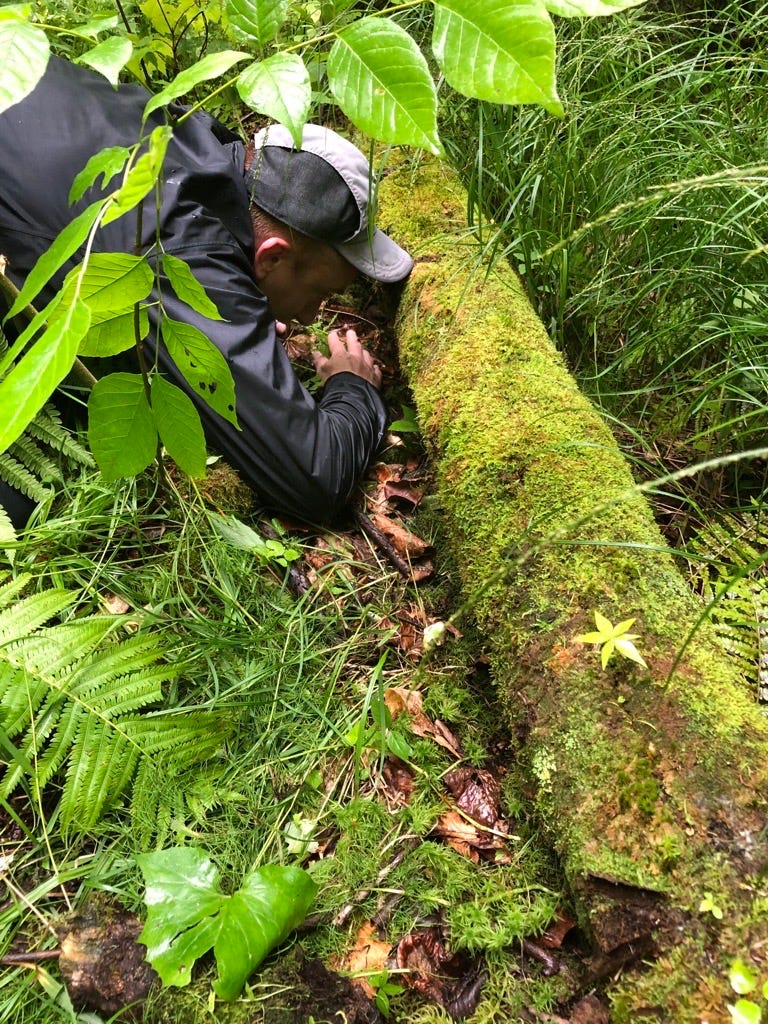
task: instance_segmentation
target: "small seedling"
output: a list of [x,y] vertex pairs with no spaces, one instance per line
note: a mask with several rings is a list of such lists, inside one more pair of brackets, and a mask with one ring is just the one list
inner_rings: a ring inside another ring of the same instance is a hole
[[[742,997],[754,992],[758,984],[758,976],[742,959],[736,959],[731,965],[729,972],[729,979],[731,987],[736,994]],[[759,1024],[762,1020],[762,1008],[751,999],[739,998],[735,1004],[728,1004],[728,1009],[734,1024]],[[768,999],[768,980],[761,987],[763,999]]]
[[384,970],[368,978],[368,982],[375,991],[375,1003],[384,1018],[388,1020],[390,1016],[390,996],[397,995],[404,991],[404,987],[389,981],[389,976],[388,971]]
[[647,664],[633,642],[640,635],[627,632],[635,622],[634,618],[625,620],[614,626],[610,621],[599,612],[595,610],[594,615],[597,631],[578,635],[575,639],[583,643],[601,644],[601,663],[604,670],[615,651],[624,657],[646,668]]
[[715,901],[713,894],[709,892],[705,892],[703,897],[699,905],[699,913],[704,914],[708,913],[718,920],[722,920],[723,916],[723,911]]

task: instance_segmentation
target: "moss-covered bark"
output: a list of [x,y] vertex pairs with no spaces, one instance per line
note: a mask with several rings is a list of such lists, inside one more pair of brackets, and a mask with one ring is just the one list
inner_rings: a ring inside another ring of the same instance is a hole
[[[380,221],[416,256],[417,265],[401,301],[398,326],[402,361],[413,391],[423,432],[434,456],[447,526],[475,617],[489,641],[493,669],[510,727],[524,737],[519,756],[535,786],[538,816],[561,860],[586,928],[605,957],[606,972],[622,960],[653,954],[654,967],[626,971],[611,987],[615,1020],[729,1021],[727,966],[733,955],[748,956],[768,939],[767,902],[758,879],[768,857],[765,826],[767,723],[739,683],[708,626],[695,627],[702,609],[663,548],[662,538],[607,427],[571,379],[512,271],[498,261],[490,271],[465,229],[466,194],[451,174],[434,162],[400,166],[382,185]],[[632,616],[649,669],[615,658],[603,673],[595,649],[576,642],[577,634],[594,630],[594,609],[616,622]],[[706,891],[724,911],[722,921],[698,909]],[[696,634],[676,663],[685,638],[692,630]]]

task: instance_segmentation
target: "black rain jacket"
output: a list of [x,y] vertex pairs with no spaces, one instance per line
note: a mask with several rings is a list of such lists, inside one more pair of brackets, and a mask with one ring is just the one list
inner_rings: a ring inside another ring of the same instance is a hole
[[[186,261],[225,319],[217,322],[198,315],[161,284],[163,303],[169,317],[198,326],[225,356],[234,377],[239,431],[217,414],[188,387],[161,344],[157,354],[162,371],[189,394],[201,415],[209,445],[223,455],[269,508],[315,522],[330,519],[343,507],[383,434],[387,412],[375,387],[348,371],[331,376],[317,402],[299,382],[275,331],[273,315],[252,274],[254,245],[244,173],[245,146],[239,138],[202,111],[176,126],[165,158],[159,228],[164,250]],[[68,204],[71,183],[91,155],[108,146],[131,146],[138,140],[148,92],[133,84],[114,89],[101,75],[53,57],[36,90],[0,116],[0,251],[9,261],[8,275],[19,287],[34,263],[71,219],[100,195],[97,182],[76,204]],[[137,218],[135,210],[97,232],[95,252],[135,252]],[[145,251],[155,244],[156,216],[152,195],[144,203],[142,232]],[[83,254],[77,253],[35,303],[40,309]],[[147,128],[166,122],[164,111],[156,111],[148,120]],[[173,123],[185,109],[172,104],[167,113]],[[153,321],[147,345],[153,354],[157,328]]]

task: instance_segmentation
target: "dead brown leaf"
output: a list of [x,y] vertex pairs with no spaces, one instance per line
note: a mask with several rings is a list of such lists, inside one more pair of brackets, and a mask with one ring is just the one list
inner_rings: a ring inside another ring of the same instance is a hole
[[551,949],[559,949],[566,935],[576,926],[577,922],[563,911],[558,909],[556,919],[551,923],[543,934],[539,936],[536,941],[542,946]]
[[500,783],[489,771],[471,766],[460,766],[446,773],[443,780],[456,801],[457,806],[473,820],[493,829],[501,816],[500,809]]
[[462,953],[452,953],[447,949],[440,928],[432,927],[427,929],[411,932],[400,940],[396,952],[397,967],[405,973],[398,975],[398,980],[417,991],[425,998],[444,1007],[456,1021],[470,1015],[476,1007],[487,976],[481,969],[479,962]]
[[385,761],[382,772],[383,790],[384,796],[390,811],[408,804],[415,787],[415,779],[413,771],[405,762],[394,756],[390,756]]
[[370,517],[375,526],[389,539],[395,549],[404,559],[419,559],[432,553],[434,549],[425,541],[412,532],[401,523],[380,512],[373,511]]
[[[386,968],[392,944],[378,939],[378,930],[372,922],[366,922],[358,931],[353,948],[340,958],[333,957],[329,965],[335,970],[347,972],[353,975],[367,973],[374,974]],[[375,998],[375,991],[365,977],[352,977],[350,980],[364,991],[369,998]]]
[[449,751],[455,758],[460,759],[463,755],[458,741],[444,724],[439,720],[431,720],[423,711],[423,696],[417,691],[413,691],[403,687],[391,687],[385,691],[385,704],[394,720],[404,711],[408,714],[410,727],[415,735],[433,739],[436,743]]
[[124,614],[129,611],[131,606],[122,598],[115,594],[107,593],[102,596],[101,601],[102,606],[107,614]]

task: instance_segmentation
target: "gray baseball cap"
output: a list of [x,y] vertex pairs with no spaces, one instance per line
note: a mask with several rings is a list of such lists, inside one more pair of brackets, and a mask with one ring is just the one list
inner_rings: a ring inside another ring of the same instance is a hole
[[313,124],[304,125],[301,150],[296,149],[289,131],[284,126],[275,124],[259,131],[254,137],[255,155],[246,181],[254,204],[276,219],[302,233],[332,246],[350,263],[368,277],[386,283],[401,281],[411,272],[413,261],[409,254],[374,225],[376,208],[375,187],[370,166],[362,151],[332,129]]

